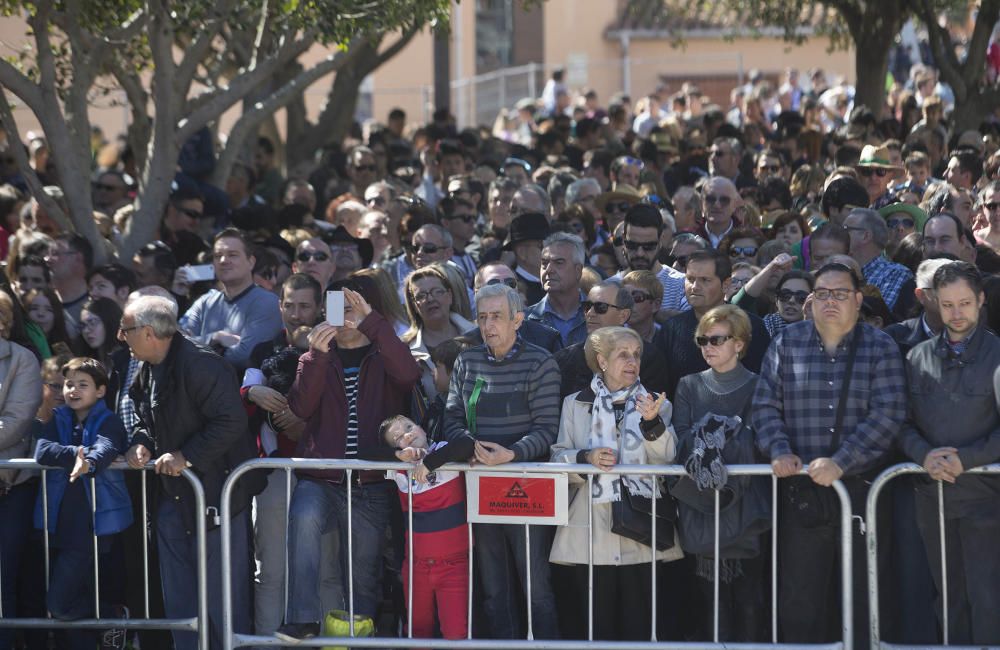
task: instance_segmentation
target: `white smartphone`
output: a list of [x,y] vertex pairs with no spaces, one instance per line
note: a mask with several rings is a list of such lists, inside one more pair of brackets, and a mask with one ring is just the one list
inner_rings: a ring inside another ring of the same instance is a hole
[[345,316],[344,309],[345,307],[343,291],[326,291],[326,320],[328,324],[335,326],[343,326],[345,323]]
[[206,281],[211,281],[215,279],[214,267],[210,264],[205,264],[203,265],[195,265],[188,267],[186,272],[188,278],[191,282]]

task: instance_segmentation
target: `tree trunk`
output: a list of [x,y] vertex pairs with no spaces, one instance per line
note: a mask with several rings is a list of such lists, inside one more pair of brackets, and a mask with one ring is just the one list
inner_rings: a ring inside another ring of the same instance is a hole
[[864,40],[855,39],[856,55],[855,65],[856,71],[856,80],[854,106],[864,105],[871,109],[877,120],[882,117],[886,101],[886,93],[885,84],[888,68],[889,50],[885,43],[890,43],[894,34],[889,36],[887,40],[882,40],[885,35],[871,36]]
[[956,104],[951,115],[953,124],[953,132],[959,134],[967,130],[977,130],[982,122],[987,120],[1000,104],[1000,90],[993,88],[986,88],[980,85],[960,102],[956,97]]

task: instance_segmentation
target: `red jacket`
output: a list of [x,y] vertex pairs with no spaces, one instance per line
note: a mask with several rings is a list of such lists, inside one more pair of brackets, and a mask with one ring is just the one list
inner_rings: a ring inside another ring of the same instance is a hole
[[[382,443],[378,439],[378,429],[384,419],[393,415],[408,413],[413,388],[420,378],[421,371],[406,345],[397,337],[391,324],[374,310],[357,327],[372,343],[372,347],[361,363],[358,382],[358,450],[376,447]],[[300,358],[296,379],[288,395],[289,406],[296,415],[306,421],[306,428],[299,442],[296,456],[304,458],[341,459],[345,457],[348,409],[342,363],[332,348],[327,354],[309,350]],[[342,471],[304,470],[299,473],[340,483],[344,480]],[[384,480],[385,472],[372,471],[362,473],[361,482]]]

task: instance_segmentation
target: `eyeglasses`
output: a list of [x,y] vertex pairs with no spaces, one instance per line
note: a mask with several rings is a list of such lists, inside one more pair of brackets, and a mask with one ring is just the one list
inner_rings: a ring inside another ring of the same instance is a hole
[[103,322],[99,319],[93,318],[95,319],[88,319],[81,322],[81,330],[87,330],[95,328],[103,324]]
[[297,254],[296,260],[300,262],[308,262],[314,260],[318,262],[323,262],[327,261],[331,258],[327,253],[319,251],[315,252],[305,251]]
[[733,246],[729,248],[729,255],[731,258],[744,257],[755,257],[759,249],[755,246],[747,246],[743,247],[739,246]]
[[872,176],[873,174],[880,178],[884,177],[889,174],[889,170],[882,168],[860,167],[856,169],[859,175],[867,178]]
[[146,326],[144,325],[134,325],[129,327],[125,327],[120,325],[119,330],[119,334],[123,336],[127,335],[130,332]]
[[707,205],[711,205],[716,204],[724,208],[729,206],[732,200],[730,196],[708,194],[704,196],[704,200]]
[[[915,225],[915,220],[908,218],[890,218],[886,220],[886,224],[889,229],[912,229]],[[1000,204],[993,204],[996,205],[1000,208]]]
[[410,250],[414,252],[419,252],[426,255],[432,255],[443,249],[444,247],[436,245],[432,243],[424,243],[419,245],[411,245]]
[[991,212],[995,211],[1000,208],[1000,203],[996,202],[991,202],[983,205],[986,210]]
[[809,294],[805,291],[795,291],[784,289],[777,291],[776,297],[780,302],[791,302],[793,301],[800,304],[804,304]]
[[647,301],[651,301],[653,299],[650,293],[640,291],[632,291],[631,295],[635,304],[641,304]]
[[176,206],[175,205],[175,209],[180,212],[192,219],[199,220],[205,217],[204,213],[193,209]]
[[432,298],[437,300],[447,293],[449,293],[447,289],[438,287],[440,288],[435,288],[428,291],[423,291],[413,294],[413,298],[416,303],[422,303]]
[[648,253],[656,252],[660,245],[659,242],[637,242],[625,240],[624,245],[627,250],[635,252],[640,249]]
[[619,202],[610,202],[606,204],[606,208],[608,212],[626,212],[631,206],[630,202],[624,201]]
[[486,285],[492,285],[503,284],[513,289],[517,289],[517,280],[514,278],[494,278],[486,282]]
[[698,347],[705,347],[709,345],[716,347],[722,346],[726,342],[734,338],[732,335],[716,335],[714,336],[696,336],[695,341]]
[[604,302],[596,302],[587,300],[581,303],[582,308],[584,313],[589,312],[592,308],[598,315],[603,315],[607,313],[609,308],[621,310],[621,307]]
[[812,294],[815,300],[822,301],[828,301],[831,297],[837,301],[845,301],[855,293],[854,289],[842,289],[815,289]]
[[354,170],[361,172],[375,172],[377,169],[376,165],[372,164],[367,165],[358,165],[354,166]]
[[449,221],[458,219],[462,220],[465,224],[469,224],[474,222],[478,217],[475,215],[469,215],[455,215],[445,216],[444,218]]

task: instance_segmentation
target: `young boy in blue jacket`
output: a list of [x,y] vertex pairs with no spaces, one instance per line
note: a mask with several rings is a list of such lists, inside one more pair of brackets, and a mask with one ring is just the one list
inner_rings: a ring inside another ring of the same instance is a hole
[[[47,523],[43,512],[44,504],[41,492],[36,502],[35,527],[41,529],[47,525],[53,557],[46,603],[53,617],[61,621],[95,617],[94,587],[93,534],[97,535],[102,593],[120,569],[110,554],[112,536],[131,525],[134,518],[122,471],[106,469],[126,448],[126,434],[123,423],[104,403],[109,378],[102,364],[92,358],[74,358],[63,366],[65,404],[55,409],[53,417],[40,432],[34,460],[45,466],[63,468],[48,471],[45,477],[47,492]],[[96,641],[94,632],[75,630],[67,635],[70,647],[93,650]],[[110,630],[100,635],[101,647],[124,647],[124,631]],[[102,604],[101,617],[122,617],[123,612]]]

